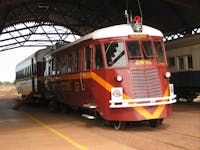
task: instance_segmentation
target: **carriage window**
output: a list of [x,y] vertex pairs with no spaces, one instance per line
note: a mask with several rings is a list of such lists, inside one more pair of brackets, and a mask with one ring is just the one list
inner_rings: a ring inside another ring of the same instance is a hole
[[72,55],[70,55],[72,54],[68,55],[68,70],[67,68],[68,72],[72,72]]
[[[52,59],[49,59],[45,58],[46,60],[45,73],[44,72],[45,76],[47,76],[51,75],[52,61]],[[34,71],[34,68],[33,69]]]
[[178,68],[179,70],[183,70],[185,68],[184,65],[184,57],[178,57]]
[[98,69],[103,67],[103,62],[101,50],[101,46],[99,45],[95,45],[95,64],[94,65],[95,69]]
[[28,77],[30,77],[30,65],[28,68]]
[[193,60],[191,55],[189,56],[187,56],[188,69],[193,69]]
[[154,52],[153,54],[153,49],[151,41],[142,41],[142,47],[144,51],[146,57],[150,57],[153,56]]
[[49,75],[52,75],[53,69],[53,60],[52,58],[49,62]]
[[61,66],[62,64],[61,61],[62,63],[61,56],[59,53],[56,57],[56,74],[60,74],[61,72]]
[[52,60],[52,73],[51,71],[52,75],[55,75],[56,71],[56,59],[54,55],[54,58]]
[[86,70],[90,69],[91,59],[90,60],[91,56],[90,58],[91,54],[91,50],[88,45],[85,49],[85,66]]
[[62,73],[66,73],[67,72],[66,65],[67,65],[66,62],[67,57],[66,59],[67,55],[65,54],[63,54],[62,57]]
[[79,71],[79,53],[78,50],[75,54],[75,71]]
[[125,66],[126,64],[125,51],[124,53],[125,48],[124,47],[124,43],[122,42],[113,42],[112,40],[112,42],[104,44],[106,56],[107,61],[107,65],[111,67],[112,66]]
[[168,63],[170,68],[175,67],[175,57],[169,57],[168,59]]
[[139,43],[138,41],[130,41],[132,42],[127,42],[128,49],[129,55],[129,59],[133,59],[134,57],[134,59],[141,58],[142,55],[140,50]]
[[30,75],[32,76],[33,75],[32,72],[32,64],[30,67]]
[[37,73],[36,69],[37,65],[34,63],[32,67],[34,68],[32,68],[33,74],[34,75],[38,74]]
[[161,41],[155,41],[154,44],[156,51],[158,55],[157,61],[159,62],[157,63],[164,63],[165,62],[164,57],[164,50],[163,45]]

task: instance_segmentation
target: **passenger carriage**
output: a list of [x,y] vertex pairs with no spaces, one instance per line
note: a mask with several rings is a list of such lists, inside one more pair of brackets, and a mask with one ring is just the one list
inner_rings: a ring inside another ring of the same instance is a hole
[[50,101],[50,109],[57,109],[58,104],[61,105],[67,105],[73,107],[84,108],[88,110],[88,114],[83,114],[83,116],[90,119],[94,119],[97,114],[106,120],[114,123],[114,127],[117,129],[121,128],[128,121],[135,121],[150,120],[151,125],[155,126],[158,120],[169,117],[171,113],[171,104],[176,102],[172,84],[169,84],[170,72],[169,74],[163,40],[163,34],[158,30],[148,26],[143,26],[136,28],[131,24],[123,24],[97,30],[83,37],[76,41],[49,52],[44,56],[46,64],[45,63],[44,82],[46,91],[45,94]]
[[46,53],[52,50],[49,48],[45,48],[47,49],[43,49],[36,52],[24,60],[17,64],[16,69],[16,88],[19,94],[21,94],[23,98],[27,97],[29,96],[30,98],[34,97],[41,98],[44,93],[44,63],[45,65],[43,57],[47,54]]
[[171,81],[174,85],[174,90],[177,96],[177,101],[181,98],[185,98],[188,102],[192,102],[193,100],[199,96],[200,90],[200,79],[199,81],[200,73],[200,39],[200,34],[195,34],[197,35],[185,36],[187,37],[177,39],[173,41],[169,41],[166,43],[169,68],[170,72],[172,72]]

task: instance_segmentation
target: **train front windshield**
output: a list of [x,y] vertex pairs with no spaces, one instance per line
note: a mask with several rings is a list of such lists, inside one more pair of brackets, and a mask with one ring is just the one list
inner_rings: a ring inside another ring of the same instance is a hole
[[150,40],[144,40],[140,41],[131,41],[127,42],[128,54],[129,60],[142,59],[155,59],[159,62],[157,63],[165,63],[164,51],[163,44],[161,41],[153,41],[153,42]]
[[126,64],[125,49],[124,42],[109,42],[111,43],[106,43],[104,44],[106,57],[107,61],[107,65],[110,67],[125,66]]
[[110,43],[105,43],[104,46],[107,61],[107,65],[110,67],[125,66],[127,65],[127,63],[125,55],[125,49],[127,49],[128,60],[139,60],[137,59],[144,60],[156,60],[158,64],[166,64],[165,55],[163,44],[164,43],[160,40],[133,40],[131,41],[126,41],[126,43],[122,42],[115,42],[111,41]]

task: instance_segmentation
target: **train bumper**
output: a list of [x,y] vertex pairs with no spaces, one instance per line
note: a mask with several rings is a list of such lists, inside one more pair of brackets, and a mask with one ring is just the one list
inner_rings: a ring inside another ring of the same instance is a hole
[[176,102],[176,95],[174,93],[173,83],[169,85],[169,89],[170,93],[169,96],[159,97],[146,98],[128,99],[123,99],[123,91],[121,87],[117,88],[112,88],[111,91],[111,100],[108,102],[110,103],[109,107],[112,108],[126,108],[131,107],[148,106],[154,106],[161,105],[172,104]]

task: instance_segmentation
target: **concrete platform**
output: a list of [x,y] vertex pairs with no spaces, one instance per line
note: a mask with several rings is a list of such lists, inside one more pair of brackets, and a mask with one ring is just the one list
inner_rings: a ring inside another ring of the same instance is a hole
[[181,149],[190,150],[200,150],[200,103],[181,103],[173,105],[173,115],[169,118],[164,120],[163,124],[156,128],[152,128],[146,123],[137,123],[123,131],[117,131],[112,128],[113,127],[105,126],[99,121],[92,121],[84,119],[77,113],[63,114],[65,113],[50,113],[45,107],[35,107],[25,106],[19,110],[13,110],[12,108],[16,103],[17,95],[15,89],[11,87],[4,88],[0,87],[0,150],[64,150],[62,149],[77,150],[79,149],[84,150],[108,150],[112,149],[117,150],[132,150],[136,149],[141,150],[153,150],[157,149],[162,150],[183,150]]

